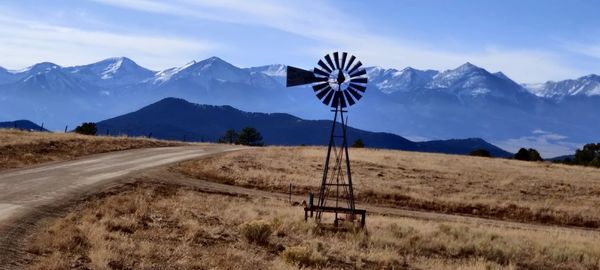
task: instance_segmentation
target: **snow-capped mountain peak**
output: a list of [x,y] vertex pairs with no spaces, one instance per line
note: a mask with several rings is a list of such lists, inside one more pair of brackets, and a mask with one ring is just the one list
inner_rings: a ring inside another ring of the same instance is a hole
[[552,81],[549,81],[545,83],[535,84],[524,84],[525,88],[535,95],[540,97],[556,99],[562,99],[568,96],[600,96],[600,76],[591,73],[590,75],[584,76],[577,79],[570,79],[556,82]]
[[42,62],[26,68],[19,70],[18,70],[13,73],[21,73],[36,74],[41,73],[48,72],[52,70],[61,68],[61,67],[53,63],[49,62]]
[[287,66],[282,64],[275,64],[271,65],[267,65],[263,66],[246,68],[249,72],[254,73],[260,73],[273,77],[285,77],[287,74]]
[[367,67],[367,72],[369,79],[369,83],[377,86],[383,93],[406,92],[421,88],[435,76],[439,72],[431,70],[419,70],[411,67],[407,67],[401,70],[393,69],[387,69],[379,67]]
[[161,83],[167,81],[173,76],[178,73],[196,64],[197,62],[193,60],[180,67],[176,67],[157,72],[154,77],[154,83]]

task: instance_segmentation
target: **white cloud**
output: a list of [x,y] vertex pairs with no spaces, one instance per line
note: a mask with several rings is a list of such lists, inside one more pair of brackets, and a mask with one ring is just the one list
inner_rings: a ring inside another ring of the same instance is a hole
[[443,70],[453,68],[468,61],[492,71],[501,71],[520,83],[530,83],[569,78],[580,76],[583,72],[566,66],[556,54],[532,49],[518,49],[489,47],[474,51],[451,51],[436,44],[427,44],[406,40],[401,37],[388,37],[374,34],[353,15],[348,15],[322,1],[303,1],[299,2],[262,0],[258,1],[245,1],[223,0],[219,1],[199,0],[175,0],[167,4],[143,0],[93,0],[101,3],[144,11],[232,23],[260,25],[291,33],[315,40],[314,48],[307,50],[313,58],[321,57],[323,53],[335,50],[346,50],[355,53],[371,65],[400,68],[411,66],[418,68]]
[[210,50],[218,45],[209,41],[192,40],[170,37],[112,33],[49,25],[36,21],[0,16],[0,22],[3,26],[0,30],[0,58],[6,67],[16,69],[42,61],[51,61],[61,65],[73,65],[87,63],[114,56],[127,56],[132,58],[144,65],[152,68],[176,65],[189,61],[189,56]]
[[494,144],[502,148],[511,152],[517,152],[521,147],[529,148],[533,148],[539,151],[543,158],[551,158],[563,155],[569,155],[574,153],[576,149],[580,148],[581,144],[571,142],[567,141],[568,137],[563,135],[550,132],[538,129],[532,131],[530,136],[524,136],[519,138],[509,139],[504,141],[494,142]]

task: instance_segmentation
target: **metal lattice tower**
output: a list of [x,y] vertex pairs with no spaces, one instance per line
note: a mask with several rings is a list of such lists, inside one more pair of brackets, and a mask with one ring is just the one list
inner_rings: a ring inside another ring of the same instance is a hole
[[316,213],[315,217],[320,223],[323,213],[331,213],[335,214],[334,225],[340,220],[339,214],[346,214],[349,220],[355,221],[356,214],[362,216],[361,223],[364,227],[365,215],[366,211],[355,208],[354,192],[352,184],[352,175],[348,150],[347,129],[347,112],[346,108],[353,105],[362,98],[368,81],[367,74],[360,61],[355,62],[356,57],[351,55],[348,59],[348,52],[341,53],[335,52],[332,59],[330,54],[325,55],[324,59],[320,60],[312,72],[294,67],[287,66],[287,87],[293,86],[311,84],[316,96],[324,104],[333,108],[334,115],[322,179],[319,191],[318,203],[314,206],[312,194],[309,194],[309,203],[305,209],[305,218],[310,214]]

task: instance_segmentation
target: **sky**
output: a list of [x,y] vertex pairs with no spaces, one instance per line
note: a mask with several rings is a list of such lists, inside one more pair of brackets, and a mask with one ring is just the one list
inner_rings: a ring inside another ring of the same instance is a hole
[[0,2],[0,66],[10,69],[20,69],[36,63],[48,61],[64,66],[87,64],[111,57],[125,56],[148,68],[160,70],[215,56],[241,67],[245,67],[279,63],[311,68],[319,58],[331,51],[347,51],[359,57],[365,65],[399,69],[409,66],[416,68],[441,70],[452,69],[468,61],[492,72],[501,71],[520,83],[534,83],[580,77],[591,73],[600,74],[600,1],[513,0],[493,1],[415,1],[352,1],[334,0],[330,1],[220,0],[182,0],[160,1],[138,0],[59,0],[53,1],[9,0]]

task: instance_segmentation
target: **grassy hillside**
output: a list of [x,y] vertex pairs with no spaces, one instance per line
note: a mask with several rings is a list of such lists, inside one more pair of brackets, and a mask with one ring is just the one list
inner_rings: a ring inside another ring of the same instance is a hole
[[201,192],[190,187],[163,184],[154,182],[115,188],[86,203],[70,214],[51,220],[28,240],[28,252],[35,257],[30,269],[295,269],[302,267],[313,269],[432,269],[439,270],[462,269],[598,269],[600,265],[600,235],[596,232],[571,231],[554,228],[533,230],[502,227],[490,227],[474,224],[442,223],[404,218],[369,215],[367,230],[357,231],[351,229],[335,231],[319,227],[312,221],[304,222],[301,208],[292,206],[280,200]]
[[[520,221],[562,225],[570,225],[594,228],[600,227],[600,176],[600,169],[545,163],[526,162],[513,160],[383,150],[351,149],[353,179],[358,200],[362,202],[448,213],[453,213]],[[317,193],[321,180],[325,149],[313,147],[269,147],[247,151],[234,152],[206,159],[185,162],[179,165],[178,170],[190,176],[213,181],[274,191],[287,192],[291,182],[294,186],[294,192],[303,195],[310,191]]]
[[113,137],[97,136],[88,136],[71,133],[62,133],[32,132],[9,129],[0,129],[0,169],[17,168],[44,162],[70,160],[79,157],[92,154],[140,148],[171,146],[179,145],[182,143],[142,138]]

